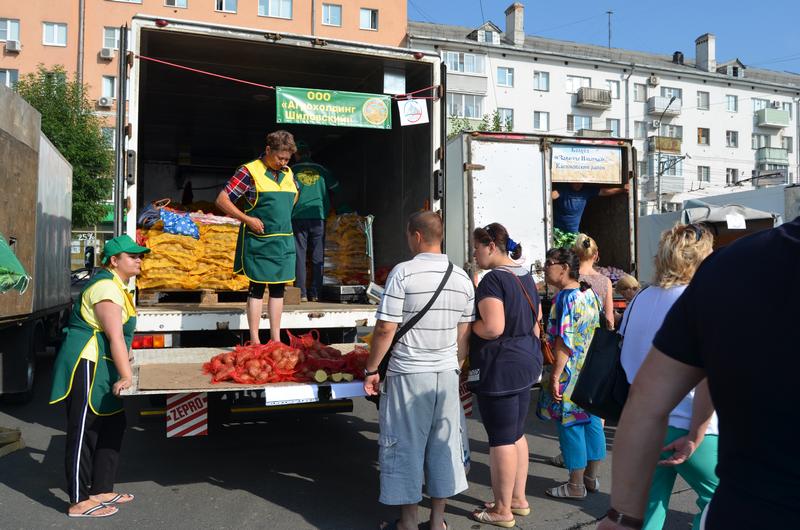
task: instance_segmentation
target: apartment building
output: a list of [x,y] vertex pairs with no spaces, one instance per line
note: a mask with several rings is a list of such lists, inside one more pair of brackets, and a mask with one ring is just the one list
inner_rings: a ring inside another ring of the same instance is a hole
[[773,176],[773,181],[798,182],[800,167],[798,140],[800,136],[800,76],[748,67],[738,60],[717,62],[714,35],[706,34],[695,40],[695,61],[688,60],[682,51],[668,56],[526,36],[523,31],[524,5],[515,2],[505,12],[505,31],[491,22],[472,28],[409,21],[408,47],[438,50],[447,65],[448,113],[477,121],[497,110],[503,123],[511,123],[514,131],[545,132],[562,135],[606,135],[633,138],[638,152],[642,212],[653,212],[659,186],[665,210],[677,208],[689,192],[731,191],[752,185],[754,177]]
[[36,70],[37,65],[63,65],[68,72],[75,72],[89,87],[89,98],[96,106],[97,114],[106,117],[106,134],[113,145],[113,139],[120,38],[120,27],[129,23],[135,14],[145,14],[159,17],[268,30],[273,32],[312,35],[325,38],[394,46],[404,43],[406,32],[406,2],[401,0],[98,0],[30,0],[23,2],[0,2],[0,83],[10,86],[21,76]]

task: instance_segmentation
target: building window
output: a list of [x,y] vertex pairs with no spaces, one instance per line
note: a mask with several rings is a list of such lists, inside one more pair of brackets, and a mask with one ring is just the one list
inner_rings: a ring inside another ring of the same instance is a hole
[[67,25],[62,23],[55,23],[43,22],[43,44],[50,46],[67,46]]
[[769,106],[769,101],[768,99],[756,98],[752,98],[753,107],[753,111],[755,112],[766,108]]
[[543,111],[534,111],[534,130],[543,131],[549,131],[549,112]]
[[342,24],[342,6],[335,4],[323,4],[323,17],[322,21],[323,25],[335,26],[340,27]]
[[265,16],[277,18],[292,19],[292,0],[259,0],[258,5],[258,12],[259,16]]
[[498,108],[498,113],[500,121],[501,129],[509,131],[513,131],[514,115],[513,109],[507,108]]
[[187,4],[188,0],[165,0],[165,6],[169,7],[182,8],[187,8]]
[[567,89],[567,93],[577,93],[578,89],[582,87],[591,87],[591,78],[586,77],[572,76],[568,75],[566,85]]
[[710,129],[706,128],[697,128],[697,141],[698,145],[710,145]]
[[783,102],[782,106],[783,110],[788,112],[789,113],[789,117],[791,120],[792,116],[792,103],[790,102]]
[[606,129],[611,131],[611,137],[620,137],[620,119],[606,119]]
[[567,119],[567,130],[571,132],[575,132],[579,131],[583,129],[587,130],[591,130],[592,126],[592,121],[591,116],[585,116],[568,114]]
[[660,128],[660,135],[665,137],[682,139],[682,126],[667,124],[662,124]]
[[726,95],[726,107],[728,112],[738,112],[738,96],[734,95]]
[[609,90],[612,99],[619,99],[620,95],[620,85],[619,81],[611,80],[606,80],[607,88]]
[[[661,170],[661,174],[667,176],[682,176],[683,172],[682,173],[683,160],[680,156],[674,155],[661,154],[661,157],[656,156],[652,157],[652,163],[651,167],[656,168],[660,158]],[[654,176],[658,174],[658,171],[653,171]]]
[[104,139],[106,143],[108,149],[115,149],[116,128],[112,127],[103,127],[101,130]]
[[378,31],[378,10],[376,9],[360,8],[360,29]]
[[233,13],[237,13],[237,4],[238,0],[216,0],[216,10],[222,12]]
[[648,169],[648,165],[647,161],[639,161],[637,162],[638,168],[638,174],[640,178],[649,174]]
[[634,121],[634,139],[645,139],[647,135],[647,126],[646,122],[642,121]]
[[709,110],[710,102],[710,96],[709,92],[699,91],[697,93],[697,109],[702,110]]
[[507,67],[497,67],[497,82],[498,86],[509,87],[513,87],[514,69]]
[[661,96],[663,97],[672,98],[673,96],[677,99],[682,99],[682,89],[671,87],[663,86],[661,89]]
[[770,146],[770,135],[764,134],[757,134],[753,133],[752,136],[752,149],[756,149]]
[[782,139],[782,147],[787,150],[787,153],[792,153],[793,151],[793,138],[788,136],[783,136]]
[[484,74],[485,56],[468,53],[449,51],[444,51],[444,59],[448,69],[453,72]]
[[116,98],[117,94],[116,87],[116,77],[112,76],[103,76],[102,81],[102,96],[109,98]]
[[453,93],[448,93],[447,98],[448,112],[449,116],[453,116],[478,119],[482,118],[483,114],[482,108],[483,100],[483,96]]
[[647,98],[647,86],[644,84],[640,84],[636,83],[634,86],[634,101],[639,102],[645,102]]
[[710,166],[697,166],[698,174],[698,181],[703,182],[710,182]]
[[534,71],[534,90],[541,91],[549,91],[549,72],[539,71]]
[[735,185],[738,181],[738,169],[732,168],[726,168],[726,185]]
[[728,130],[726,133],[726,147],[738,148],[738,131],[734,131]]
[[0,85],[2,85],[11,88],[17,83],[18,79],[18,70],[14,69],[0,69]]
[[19,33],[20,21],[17,19],[0,18],[0,41],[5,41],[10,40],[15,41],[19,41]]
[[479,40],[481,42],[493,44],[495,41],[495,37],[496,33],[490,30],[484,30],[478,32]]

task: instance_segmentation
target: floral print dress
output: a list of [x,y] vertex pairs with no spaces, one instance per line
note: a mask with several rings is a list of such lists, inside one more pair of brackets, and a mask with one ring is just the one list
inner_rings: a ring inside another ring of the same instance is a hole
[[547,338],[555,353],[555,338],[560,337],[571,353],[559,380],[562,401],[555,401],[550,390],[550,376],[553,366],[547,366],[542,377],[542,387],[538,401],[537,414],[541,419],[559,421],[565,426],[589,422],[591,415],[569,400],[588,352],[595,330],[599,327],[600,307],[599,299],[590,288],[585,291],[575,288],[560,291],[551,307],[547,330]]

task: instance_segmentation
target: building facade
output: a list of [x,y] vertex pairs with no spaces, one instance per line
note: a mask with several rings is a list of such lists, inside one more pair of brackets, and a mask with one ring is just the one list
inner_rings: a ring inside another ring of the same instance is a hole
[[785,182],[797,182],[800,169],[798,142],[800,135],[800,76],[747,67],[737,60],[718,64],[715,55],[715,36],[706,33],[695,41],[695,61],[686,60],[682,51],[667,56],[525,36],[523,30],[524,6],[515,2],[506,11],[505,32],[490,21],[475,29],[409,21],[408,47],[438,50],[447,66],[448,113],[476,121],[497,111],[502,122],[521,132],[544,132],[561,135],[603,135],[633,138],[637,153],[641,212],[652,212],[657,202],[659,182],[664,209],[676,209],[688,192],[713,189],[723,193],[751,185],[755,178],[769,175]]

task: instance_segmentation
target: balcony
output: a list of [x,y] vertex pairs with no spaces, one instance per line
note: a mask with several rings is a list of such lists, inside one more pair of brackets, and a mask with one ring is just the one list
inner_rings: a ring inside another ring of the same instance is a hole
[[789,111],[772,108],[766,108],[756,111],[756,122],[758,127],[782,129],[789,126],[790,116]]
[[609,109],[611,106],[611,90],[584,87],[580,87],[577,93],[577,97],[575,105],[579,107],[595,109]]
[[[663,175],[661,177],[661,194],[678,193],[686,191],[686,184],[683,176]],[[646,182],[645,193],[650,193],[654,194],[657,192],[658,184],[658,177],[652,177]]]
[[652,96],[647,101],[647,113],[651,115],[661,116],[663,112],[663,116],[677,116],[681,114],[682,100],[676,98],[670,105],[670,99],[672,98],[661,96]]
[[666,153],[681,153],[682,143],[681,138],[677,138],[664,136],[650,136],[648,139],[648,152],[651,153],[661,152]]
[[580,137],[603,138],[613,138],[613,131],[609,130],[580,129],[579,129],[576,136]]
[[763,147],[756,150],[756,162],[759,164],[771,164],[788,165],[788,150],[784,148]]

